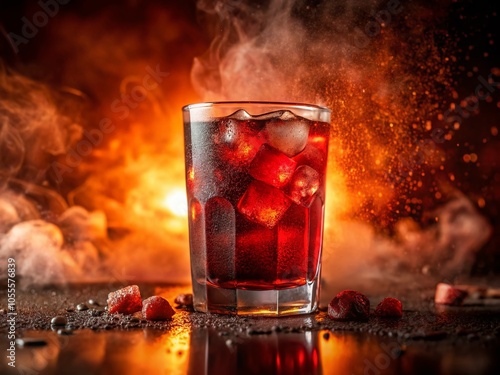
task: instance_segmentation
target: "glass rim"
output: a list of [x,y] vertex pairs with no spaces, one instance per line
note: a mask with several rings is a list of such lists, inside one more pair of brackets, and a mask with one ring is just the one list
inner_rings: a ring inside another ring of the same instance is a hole
[[211,102],[200,102],[196,103],[188,104],[182,107],[182,111],[188,111],[196,109],[201,109],[213,107],[224,107],[222,106],[234,107],[248,105],[255,105],[275,107],[280,106],[294,108],[299,108],[305,110],[317,110],[326,112],[331,113],[331,110],[327,107],[315,104],[296,102],[262,101],[215,101]]

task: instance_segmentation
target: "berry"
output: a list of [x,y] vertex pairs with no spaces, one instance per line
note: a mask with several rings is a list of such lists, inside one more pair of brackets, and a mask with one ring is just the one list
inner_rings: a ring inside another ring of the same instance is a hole
[[142,306],[142,299],[140,293],[139,287],[136,285],[131,285],[110,293],[108,295],[107,304],[109,313],[115,313],[132,314],[136,312],[141,310]]
[[359,292],[350,290],[346,290],[339,293],[328,305],[328,314],[332,319],[339,320],[367,320],[370,312],[370,302],[366,296]]
[[172,308],[167,300],[160,296],[153,296],[148,298],[143,301],[142,313],[144,318],[148,320],[166,320],[171,319],[175,312]]
[[375,310],[375,315],[379,317],[386,318],[402,318],[402,304],[397,298],[387,297],[382,300],[378,305]]

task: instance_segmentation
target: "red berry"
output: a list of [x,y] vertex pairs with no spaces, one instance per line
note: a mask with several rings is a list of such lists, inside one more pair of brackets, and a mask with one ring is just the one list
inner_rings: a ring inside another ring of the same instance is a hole
[[370,302],[366,296],[356,291],[347,290],[341,292],[332,300],[328,306],[328,314],[332,319],[341,320],[367,320],[370,312]]
[[153,296],[144,300],[142,310],[143,317],[149,320],[166,320],[171,319],[175,312],[172,308],[167,300],[160,296]]
[[397,298],[387,297],[382,300],[378,305],[375,310],[375,315],[379,317],[386,318],[402,318],[402,304]]
[[114,292],[110,292],[107,299],[108,309],[108,313],[114,313],[133,314],[133,313],[141,310],[142,306],[142,299],[140,293],[139,287],[136,285],[131,285],[118,290]]

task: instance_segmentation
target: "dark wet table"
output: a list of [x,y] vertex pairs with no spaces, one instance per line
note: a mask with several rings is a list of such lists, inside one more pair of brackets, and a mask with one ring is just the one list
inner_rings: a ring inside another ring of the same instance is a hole
[[[17,291],[16,300],[17,313],[15,335],[18,340],[15,350],[15,368],[9,366],[9,330],[6,289],[1,289],[0,310],[0,339],[3,354],[0,360],[0,374],[219,374],[500,374],[500,305],[497,300],[485,301],[460,307],[435,307],[432,301],[432,290],[414,291],[408,299],[408,293],[393,295],[402,299],[404,306],[404,317],[400,320],[382,320],[372,316],[368,322],[336,322],[329,319],[324,309],[314,314],[282,318],[253,318],[197,313],[185,307],[178,307],[172,321],[164,322],[149,322],[136,317],[108,313],[103,309],[108,292],[118,289],[120,285],[102,284],[59,287],[30,288]],[[161,295],[173,302],[177,294],[190,292],[189,286],[179,286],[140,284],[142,296]],[[57,315],[66,317],[66,327],[51,327],[51,319]],[[369,296],[373,306],[384,296]],[[80,311],[77,306],[84,302],[89,309]]]

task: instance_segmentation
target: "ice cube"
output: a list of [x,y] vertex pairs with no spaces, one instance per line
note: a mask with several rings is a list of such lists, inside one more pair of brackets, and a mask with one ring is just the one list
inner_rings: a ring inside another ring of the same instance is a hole
[[223,198],[219,197],[213,197],[208,200],[205,206],[206,224],[206,248],[207,276],[210,281],[215,283],[228,282],[234,280],[235,275],[234,266],[235,233],[235,212],[233,207],[230,202]]
[[273,283],[276,273],[276,242],[277,234],[275,229],[269,229],[246,219],[242,214],[236,214],[236,274],[239,286],[243,287],[261,282]]
[[218,128],[213,137],[214,143],[218,146],[222,161],[230,163],[233,166],[245,166],[250,163],[258,151],[261,145],[265,142],[264,135],[260,132],[261,126],[254,121],[239,120],[234,118],[224,118],[218,124]]
[[233,119],[240,120],[248,120],[252,118],[252,117],[249,113],[242,109],[241,109],[226,117]]
[[264,144],[256,155],[249,167],[249,174],[256,179],[278,188],[285,186],[291,179],[297,163],[281,152],[273,148],[268,145]]
[[307,214],[308,209],[294,204],[287,212],[277,226],[278,237],[277,282],[278,285],[284,285],[296,282],[304,282],[307,274],[309,242],[308,241],[309,236]]
[[291,202],[282,191],[274,187],[259,181],[253,181],[239,201],[237,206],[238,210],[249,219],[255,222],[265,226],[271,229],[275,226],[286,212],[290,206]]
[[320,149],[316,147],[309,143],[304,149],[304,150],[292,158],[297,162],[297,166],[303,165],[307,165],[311,167],[317,171],[324,171],[326,164],[327,157],[326,152],[324,152]]
[[226,118],[221,120],[218,124],[218,128],[214,136],[214,142],[219,145],[234,146],[237,141],[240,132],[238,128],[243,122],[236,119]]
[[295,115],[289,111],[285,110],[278,110],[280,111],[275,111],[262,114],[258,115],[259,116],[254,116],[254,119],[258,120],[262,120],[264,121],[274,119],[280,119],[285,120],[290,117],[290,115],[295,117]]
[[255,116],[252,117],[253,119],[258,120],[264,121],[273,120],[282,120],[284,121],[298,118],[294,113],[288,110],[277,110],[279,111],[275,111],[262,114]]
[[293,175],[291,180],[286,189],[286,192],[289,198],[296,203],[305,207],[309,207],[313,201],[315,193],[317,192],[320,186],[320,176],[318,172],[312,168],[306,165],[298,167]]
[[309,130],[309,120],[295,116],[286,110],[283,115],[279,118],[269,120],[266,124],[264,132],[268,144],[279,150],[288,156],[293,157],[302,151],[306,146],[308,140]]

